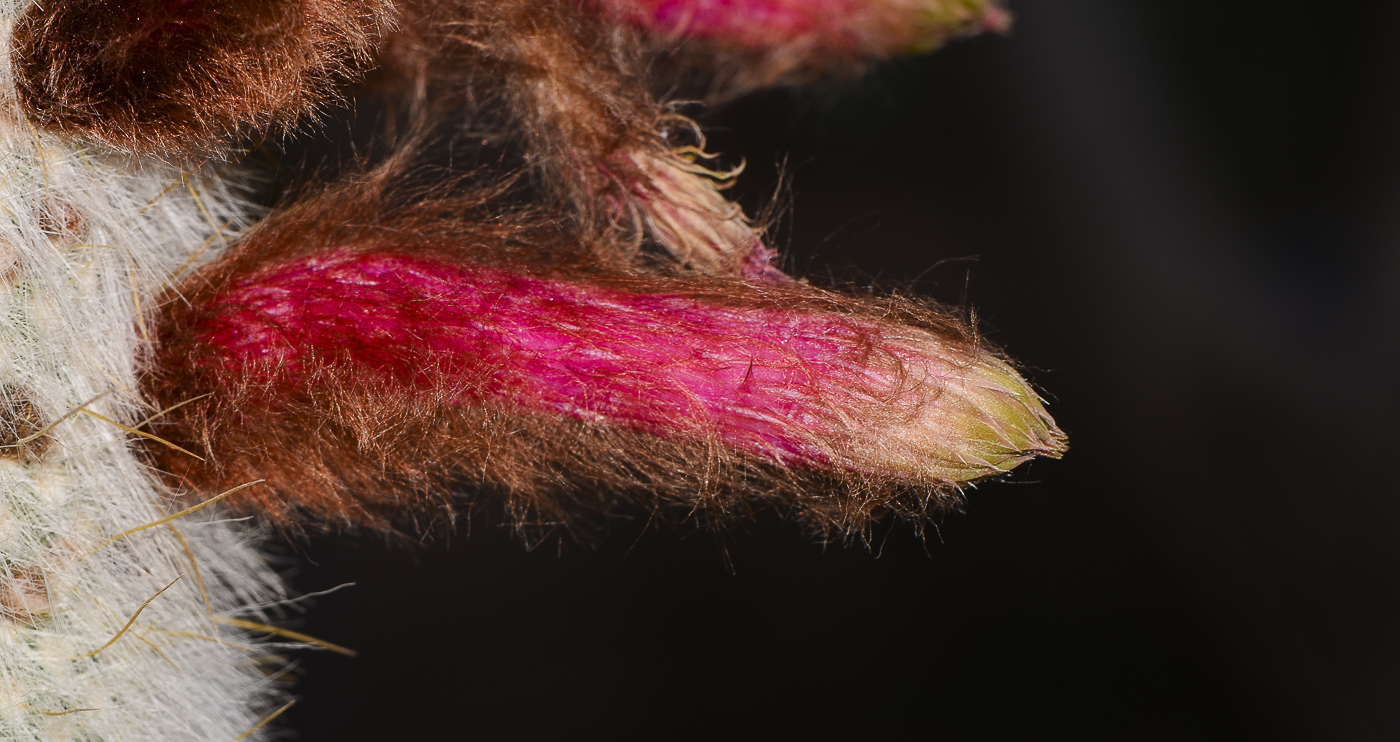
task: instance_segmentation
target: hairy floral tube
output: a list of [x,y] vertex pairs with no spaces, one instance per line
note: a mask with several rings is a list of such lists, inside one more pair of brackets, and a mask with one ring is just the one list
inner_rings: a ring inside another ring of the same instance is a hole
[[[274,230],[244,248],[246,256],[194,279],[162,315],[150,389],[165,405],[203,396],[158,423],[162,437],[206,454],[208,463],[165,449],[162,464],[208,493],[254,472],[271,486],[244,499],[286,523],[304,514],[335,523],[381,526],[424,506],[424,496],[456,477],[505,492],[517,512],[539,511],[567,521],[567,500],[601,489],[697,507],[717,496],[721,512],[749,497],[806,512],[820,529],[851,533],[896,505],[902,486],[950,497],[961,484],[1005,472],[1035,455],[1059,456],[1064,439],[1027,383],[953,321],[913,304],[863,302],[791,282],[683,279],[582,270],[568,277],[541,264],[498,258],[510,250],[423,243],[391,246],[323,236],[326,248],[300,249],[306,234]],[[817,475],[846,481],[837,493],[812,493],[799,484]],[[656,450],[665,448],[668,471],[653,469]],[[579,462],[581,440],[592,440],[591,461]],[[401,432],[431,428],[432,441]],[[511,440],[510,426],[533,432]]]

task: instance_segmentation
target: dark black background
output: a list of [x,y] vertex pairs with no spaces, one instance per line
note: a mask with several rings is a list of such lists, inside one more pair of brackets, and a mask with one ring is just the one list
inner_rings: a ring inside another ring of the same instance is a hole
[[970,491],[965,514],[947,516],[925,542],[903,527],[886,528],[871,548],[822,546],[775,518],[718,537],[619,520],[596,548],[551,544],[533,552],[488,518],[424,549],[387,548],[374,538],[319,538],[299,548],[294,583],[302,592],[358,584],[314,601],[301,629],[359,650],[359,658],[302,653],[299,703],[285,717],[303,740],[748,740],[752,739],[1111,740],[1376,740],[1400,738],[1400,489],[1395,482],[1400,297],[1400,3],[1271,0],[1020,0],[1014,34],[961,42],[931,56],[885,66],[854,87],[748,97],[711,117],[712,147],[750,164],[737,192],[753,212],[770,196],[783,157],[793,178],[792,217],[777,234],[797,272],[916,284],[925,295],[974,308],[989,336],[1025,364],[1072,440],[1070,455]]

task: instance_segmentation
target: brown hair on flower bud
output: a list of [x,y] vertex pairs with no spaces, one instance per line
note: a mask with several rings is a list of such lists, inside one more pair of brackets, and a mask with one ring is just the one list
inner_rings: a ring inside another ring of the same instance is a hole
[[151,455],[173,484],[210,495],[256,479],[267,483],[240,496],[238,504],[287,529],[305,523],[388,529],[410,519],[420,526],[450,515],[453,489],[497,497],[518,527],[570,523],[627,504],[708,523],[721,523],[776,508],[827,536],[864,537],[875,519],[894,514],[916,523],[957,502],[961,486],[1005,473],[1035,456],[1060,457],[1067,443],[1030,385],[957,317],[909,299],[849,296],[796,281],[749,281],[719,274],[654,275],[627,269],[625,261],[602,262],[546,212],[501,210],[487,193],[399,202],[373,174],[325,191],[270,217],[221,258],[186,278],[159,310],[143,383],[146,396],[170,413],[153,422],[152,433],[180,448],[151,445]]
[[388,0],[59,0],[33,4],[14,26],[10,59],[22,112],[38,126],[129,152],[167,156],[194,153],[244,129],[289,125],[327,99],[335,82],[367,62],[380,36],[393,24],[394,8]]

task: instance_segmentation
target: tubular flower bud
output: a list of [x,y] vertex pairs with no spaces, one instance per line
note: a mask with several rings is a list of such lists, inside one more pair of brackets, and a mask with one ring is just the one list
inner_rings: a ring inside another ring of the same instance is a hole
[[[606,468],[635,472],[620,488],[659,489],[647,458],[658,441],[679,455],[684,466],[737,494],[751,488],[753,471],[766,470],[776,484],[785,472],[821,472],[867,483],[920,486],[950,492],[962,484],[1005,472],[1035,455],[1060,456],[1065,442],[1033,391],[1007,364],[963,340],[840,305],[726,282],[722,291],[697,291],[687,283],[650,279],[558,280],[500,267],[455,263],[379,248],[333,250],[235,275],[209,297],[177,306],[163,334],[163,366],[181,368],[177,387],[214,396],[188,408],[190,424],[168,435],[207,449],[218,481],[255,472],[269,480],[267,510],[284,517],[289,507],[326,517],[373,522],[368,509],[352,501],[363,488],[321,479],[300,455],[280,479],[266,446],[238,447],[238,429],[276,430],[278,419],[318,437],[305,442],[279,436],[278,448],[317,450],[329,435],[375,419],[405,424],[403,412],[366,407],[389,400],[454,429],[471,431],[454,439],[437,432],[432,455],[408,467],[444,466],[525,499],[548,500],[562,470],[579,465],[576,452],[550,461],[550,450],[573,450],[561,441],[522,451],[481,438],[479,425],[552,425],[561,438],[583,428],[609,441],[615,450],[589,453]],[[326,386],[373,389],[375,397],[328,399],[322,389]],[[414,452],[380,451],[380,459],[411,462]],[[786,498],[800,510],[809,494],[794,490]],[[188,456],[170,463],[200,477]],[[618,476],[583,472],[584,481]],[[424,440],[405,441],[423,454]]]

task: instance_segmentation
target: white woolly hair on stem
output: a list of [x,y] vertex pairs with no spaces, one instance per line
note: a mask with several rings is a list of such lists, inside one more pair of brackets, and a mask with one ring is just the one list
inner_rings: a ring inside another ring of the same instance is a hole
[[132,440],[153,413],[136,395],[135,364],[151,299],[177,273],[220,249],[225,232],[247,226],[250,210],[208,165],[188,170],[101,151],[36,129],[19,114],[11,73],[10,40],[13,23],[32,3],[0,2],[0,444],[0,598],[0,740],[228,740],[261,738],[286,700],[262,665],[279,645],[258,638],[272,635],[267,607],[287,598],[284,586],[256,550],[257,534],[240,524],[211,519],[209,510],[185,507],[133,453]]

